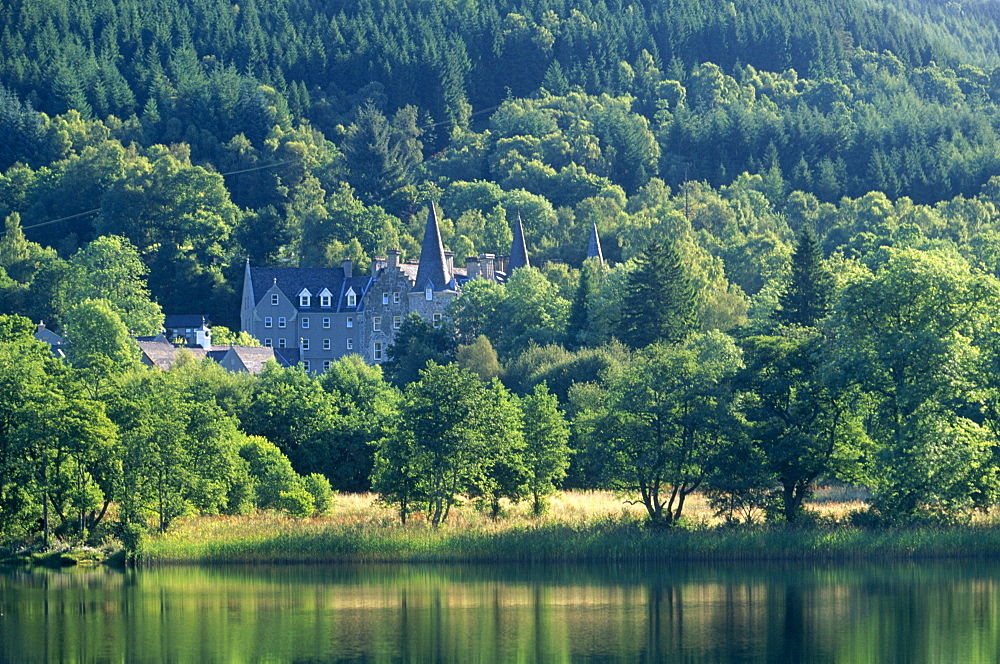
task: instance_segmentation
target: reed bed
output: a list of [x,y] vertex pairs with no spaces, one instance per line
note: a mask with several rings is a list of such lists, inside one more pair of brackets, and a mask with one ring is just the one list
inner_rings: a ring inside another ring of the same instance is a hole
[[[1000,527],[997,520],[956,527],[868,531],[828,520],[808,528],[757,525],[730,527],[719,524],[701,498],[692,503],[687,527],[667,529],[648,528],[643,521],[643,511],[606,492],[569,492],[553,500],[549,514],[535,519],[522,506],[512,506],[504,517],[494,521],[467,505],[457,508],[445,524],[435,530],[418,514],[401,526],[394,513],[374,504],[374,495],[340,496],[333,514],[324,518],[294,519],[268,512],[236,517],[198,517],[180,521],[168,533],[150,540],[144,558],[148,564],[205,563],[446,562],[555,562],[695,560],[899,559],[929,557],[990,557],[1000,554]],[[819,512],[847,511],[840,503],[821,501],[809,507]]]

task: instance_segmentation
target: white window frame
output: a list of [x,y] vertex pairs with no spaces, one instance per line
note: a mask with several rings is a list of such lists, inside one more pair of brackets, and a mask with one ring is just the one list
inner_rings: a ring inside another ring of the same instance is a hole
[[393,319],[393,330],[397,330],[401,329],[402,317],[403,316],[394,316]]
[[305,372],[308,373],[310,372],[310,361],[308,360],[303,360],[302,362]]
[[389,304],[389,293],[387,292],[383,292],[382,295],[382,304],[385,305]]
[[430,301],[433,299],[433,291],[431,287],[427,287],[425,290],[425,300]]
[[439,329],[442,327],[443,315],[441,312],[433,312],[432,317],[433,329]]
[[383,352],[383,342],[373,342],[373,361],[381,361],[384,359]]
[[354,320],[353,317],[347,317],[346,322],[346,327],[349,328],[353,328],[354,324]]
[[308,329],[310,326],[310,322],[308,317],[303,317],[301,320],[301,327],[304,329]]
[[330,295],[320,295],[320,306],[323,308],[327,308],[331,307],[331,301],[332,299]]
[[300,341],[300,346],[302,350],[309,350],[310,348],[310,340],[307,338],[301,338]]
[[264,338],[263,343],[264,347],[273,347],[273,343],[271,338]]
[[329,317],[324,317],[323,320],[323,328],[326,329],[330,329],[331,327],[331,318]]
[[264,327],[267,328],[272,328],[273,326],[273,318],[271,317],[265,317],[264,320]]
[[285,338],[278,338],[278,346],[276,346],[280,349],[283,349],[287,347],[287,343]]
[[324,372],[328,371],[331,367],[332,365],[332,361],[330,360],[324,360],[323,363],[323,370]]
[[353,350],[354,348],[354,339],[352,338],[347,338],[346,341],[346,346],[347,350]]
[[271,297],[271,305],[276,307],[279,303],[279,295],[277,294],[272,294]]
[[347,307],[357,307],[357,296],[352,287],[347,293]]
[[381,325],[382,319],[379,315],[372,318],[373,326],[373,332],[381,332]]
[[278,317],[278,328],[282,328],[282,329],[286,328],[287,324],[287,321],[286,317],[281,316],[283,317]]
[[311,295],[299,294],[299,307],[311,307]]
[[327,351],[331,350],[332,346],[332,344],[331,339],[327,338],[323,338],[322,344],[323,350]]
[[394,292],[393,293],[393,303],[395,304],[399,304],[400,302],[400,292],[396,291]]

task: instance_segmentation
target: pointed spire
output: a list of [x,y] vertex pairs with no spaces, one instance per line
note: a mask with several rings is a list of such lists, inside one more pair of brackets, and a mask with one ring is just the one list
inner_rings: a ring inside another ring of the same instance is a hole
[[513,241],[509,259],[508,274],[515,269],[525,267],[530,267],[522,221],[520,213],[518,213],[515,225],[513,231]]
[[597,228],[596,223],[593,224],[587,252],[587,258],[597,258],[601,265],[604,265],[604,260]]
[[443,291],[449,289],[452,276],[448,269],[435,206],[431,201],[422,244],[419,264],[414,291],[424,291],[430,284],[435,292]]

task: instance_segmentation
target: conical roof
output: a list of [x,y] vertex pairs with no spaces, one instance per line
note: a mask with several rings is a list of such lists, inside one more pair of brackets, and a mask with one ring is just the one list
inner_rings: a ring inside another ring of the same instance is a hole
[[513,240],[508,267],[508,273],[512,272],[515,268],[530,267],[522,221],[520,214],[518,213],[513,231]]
[[436,293],[447,289],[451,286],[452,276],[449,271],[441,238],[440,229],[434,202],[430,202],[428,216],[425,228],[414,291],[423,291],[430,285]]
[[597,228],[596,223],[593,224],[587,252],[587,258],[597,258],[603,266],[604,260]]

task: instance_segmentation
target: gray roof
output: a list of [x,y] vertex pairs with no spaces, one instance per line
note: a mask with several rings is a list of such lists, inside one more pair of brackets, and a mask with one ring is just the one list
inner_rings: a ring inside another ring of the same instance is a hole
[[508,274],[515,269],[530,266],[521,216],[519,212],[513,230],[513,242],[509,259],[507,272]]
[[268,360],[273,359],[281,366],[293,366],[299,362],[299,349],[281,349],[262,347],[219,345],[215,345],[209,350],[198,347],[178,347],[166,342],[138,340],[138,344],[147,363],[162,370],[169,370],[176,363],[179,352],[186,352],[198,359],[208,358],[219,362],[231,351],[235,353],[250,373],[259,374]]
[[603,264],[604,260],[597,228],[596,223],[593,224],[587,252],[587,258],[596,258]]
[[430,285],[435,292],[455,289],[456,285],[448,268],[440,232],[436,209],[432,201],[429,208],[421,250],[419,266],[413,290],[418,291],[424,291]]
[[208,317],[201,314],[194,315],[188,314],[168,314],[164,316],[164,328],[168,329],[187,328],[198,328],[207,323]]
[[[250,267],[251,283],[256,304],[275,283],[285,296],[301,311],[332,311],[328,308],[320,308],[318,296],[325,289],[330,291],[334,299],[336,312],[358,311],[361,307],[362,297],[370,282],[370,277],[364,276],[345,278],[342,267],[312,268],[272,267]],[[310,307],[299,307],[297,296],[303,289],[307,289],[312,296]],[[358,296],[358,307],[346,307],[346,293],[349,288],[353,288]]]

